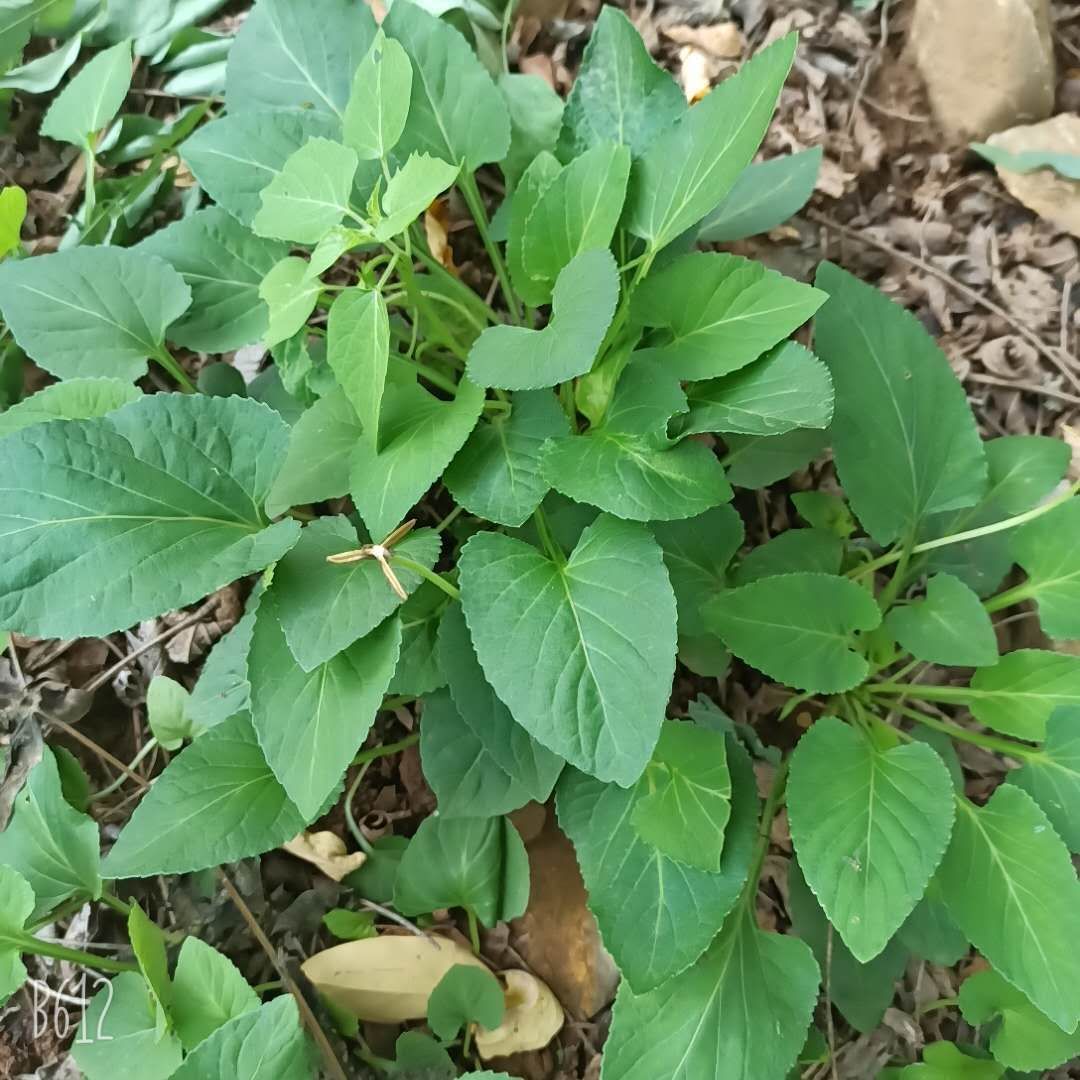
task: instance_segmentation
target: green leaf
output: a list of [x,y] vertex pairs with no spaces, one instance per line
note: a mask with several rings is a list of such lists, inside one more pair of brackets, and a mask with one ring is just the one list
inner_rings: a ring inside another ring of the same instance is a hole
[[169,330],[169,339],[196,351],[220,353],[259,341],[267,330],[267,310],[258,290],[265,275],[288,253],[288,245],[256,236],[220,207],[207,207],[159,231],[137,246],[138,250],[161,257],[180,273],[192,292],[192,306]]
[[103,416],[142,397],[142,392],[131,384],[118,379],[100,378],[75,378],[47,386],[0,414],[0,437],[33,425],[59,419],[87,419]]
[[985,498],[1006,515],[1017,515],[1033,507],[1050,494],[1065,475],[1070,459],[1069,446],[1060,439],[1034,435],[1012,435],[988,440],[984,444],[989,473],[989,485]]
[[631,821],[636,804],[649,793],[645,777],[629,790],[601,782],[569,768],[557,786],[558,821],[573,843],[588,895],[588,905],[596,918],[605,946],[612,954],[627,984],[641,994],[663,984],[696,961],[716,934],[743,887],[748,873],[758,827],[758,799],[751,759],[733,735],[727,738],[727,754],[732,784],[731,817],[726,832],[719,873],[710,873],[676,861],[642,840]]
[[427,1014],[428,1024],[435,1035],[444,1041],[453,1039],[470,1022],[476,1022],[488,1029],[494,1029],[502,1023],[505,1007],[503,990],[496,978],[484,968],[458,964],[450,968],[442,978],[429,997]]
[[20,249],[21,243],[21,231],[27,211],[27,193],[18,185],[10,185],[0,189],[0,258]]
[[383,217],[376,225],[374,232],[375,239],[384,242],[405,231],[426,209],[437,196],[451,185],[457,177],[460,167],[424,153],[413,153],[390,178],[381,201]]
[[259,998],[229,958],[195,937],[186,937],[179,951],[173,983],[174,992],[171,1013],[176,1031],[185,1049],[190,1053],[200,1043],[230,1020],[259,1008]]
[[[787,802],[792,839],[808,884],[854,957],[864,964],[880,954],[922,897],[948,843],[954,814],[952,782],[943,761],[928,745],[913,743],[883,749],[866,736],[833,716],[819,718],[792,753]],[[821,792],[829,790],[830,798],[823,803]]]
[[547,302],[552,287],[563,268],[582,252],[609,247],[622,210],[630,167],[630,153],[624,146],[609,141],[593,147],[567,165],[546,187],[527,218],[522,243],[523,270],[534,283],[526,300],[533,305]]
[[885,545],[913,533],[928,515],[975,505],[986,492],[987,469],[982,444],[963,390],[942,352],[915,317],[866,284],[827,261],[819,267],[815,283],[831,297],[815,321],[815,347],[832,372],[836,393],[836,409],[831,434],[840,481],[860,522],[877,543]]
[[340,294],[331,307],[327,328],[327,360],[337,380],[360,420],[365,437],[374,447],[378,433],[380,411],[389,358],[390,331],[386,304],[379,292],[352,287]]
[[799,514],[811,527],[832,533],[842,540],[848,539],[856,530],[857,526],[845,500],[841,496],[823,491],[794,492],[791,496],[792,502]]
[[1052,169],[1059,175],[1070,180],[1080,179],[1080,155],[1062,152],[1049,148],[1011,152],[1002,147],[982,142],[971,142],[969,147],[982,157],[1002,169],[1011,172],[1024,174],[1039,169]]
[[355,151],[361,159],[385,159],[401,137],[408,113],[412,80],[412,64],[399,42],[386,38],[380,29],[370,49],[357,69],[343,119],[343,141]]
[[525,232],[528,219],[546,189],[560,173],[559,161],[548,151],[540,151],[524,171],[510,198],[507,250],[507,261],[514,287],[523,298],[528,299],[535,296],[538,301],[547,301],[551,290],[544,291],[529,277],[524,265]]
[[604,1055],[604,1076],[610,1080],[653,1080],[661,1076],[677,1080],[715,1076],[746,1077],[755,1080],[784,1080],[803,1044],[818,994],[819,969],[808,946],[795,938],[758,930],[751,911],[741,906],[734,911],[706,953],[691,968],[655,990],[637,995],[625,981],[618,991]]
[[392,364],[383,398],[377,452],[367,440],[357,443],[352,455],[349,488],[361,517],[372,535],[381,538],[394,528],[444,470],[472,432],[483,406],[484,392],[465,378],[460,382],[455,399],[448,402],[435,397],[416,382],[415,369],[401,359]]
[[453,1080],[457,1075],[457,1067],[445,1049],[433,1038],[418,1030],[408,1030],[402,1032],[397,1038],[394,1045],[395,1058],[394,1065],[394,1073],[406,1077],[421,1077],[425,1080]]
[[676,444],[667,434],[668,418],[686,410],[686,400],[676,378],[655,364],[643,360],[632,363],[619,382],[603,423],[586,433],[551,440],[541,461],[545,477],[557,491],[580,502],[588,502],[622,518],[644,521],[693,517],[731,498],[731,491],[720,463],[712,449],[693,439]]
[[720,594],[707,601],[702,608],[706,625],[726,643],[733,653],[774,680],[814,693],[837,693],[854,688],[866,679],[869,669],[866,659],[856,650],[854,632],[872,630],[880,624],[880,613],[872,595],[849,579],[825,574],[800,572],[768,577]]
[[1040,752],[1024,757],[1022,767],[1008,774],[1008,780],[1022,788],[1038,803],[1070,850],[1074,852],[1080,851],[1080,706],[1057,708],[1047,720],[1045,742]]
[[513,390],[538,388],[552,386],[587,372],[593,363],[614,314],[619,292],[619,281],[614,259],[608,250],[595,249],[578,254],[560,273],[553,289],[551,319],[543,330],[532,330],[525,327],[502,325],[487,328],[472,345],[467,362],[467,375],[478,385]]
[[1066,1032],[1075,1032],[1080,1014],[1080,958],[1074,944],[1080,937],[1080,887],[1068,853],[1041,810],[1028,794],[1012,784],[1000,785],[982,808],[960,798],[953,836],[939,873],[943,896],[956,923],[997,972],[1028,997],[1032,1004]]
[[107,125],[120,109],[130,87],[132,72],[132,56],[130,42],[123,42],[100,52],[84,66],[53,101],[41,123],[40,135],[72,144],[93,153],[93,136]]
[[404,915],[425,914],[441,908],[461,907],[472,910],[481,923],[488,927],[519,916],[525,911],[529,894],[529,866],[524,846],[514,826],[505,818],[444,818],[431,816],[424,819],[402,856],[395,883],[394,906]]
[[279,605],[270,593],[260,604],[248,660],[252,721],[267,761],[289,797],[307,821],[315,818],[369,732],[395,667],[400,646],[400,626],[393,618],[308,672],[301,668],[291,653],[278,617]]
[[[589,774],[627,786],[639,777],[654,750],[671,685],[676,639],[676,606],[658,545],[643,527],[602,515],[584,533],[566,564],[554,563],[524,542],[491,532],[476,534],[464,547],[459,562],[463,609],[484,674],[517,721],[538,741]],[[651,615],[647,621],[638,616],[644,609]]]
[[[540,469],[541,450],[547,438],[568,435],[568,421],[555,396],[548,391],[520,391],[514,397],[509,415],[499,414],[477,426],[444,474],[444,481],[457,503],[476,516],[501,524],[514,527],[522,525],[537,508],[550,488]],[[0,432],[4,420],[0,415]]]
[[789,34],[754,57],[666,129],[635,163],[631,176],[624,221],[626,229],[647,241],[649,251],[658,251],[709,213],[730,192],[742,171],[750,162],[766,130],[795,53],[796,35]]
[[509,185],[515,187],[528,166],[541,151],[552,152],[558,137],[563,115],[564,101],[547,81],[535,74],[503,73],[498,79],[498,87],[509,112],[511,124],[511,143],[508,153],[499,166]]
[[425,582],[402,606],[399,613],[402,630],[402,641],[398,665],[388,688],[389,693],[410,696],[420,696],[447,684],[438,661],[437,650],[437,635],[440,619],[447,602],[446,594],[429,582]]
[[568,161],[601,142],[613,141],[627,146],[635,158],[641,156],[649,146],[686,112],[685,96],[671,75],[653,62],[639,32],[622,11],[605,5],[601,9],[584,52],[582,63],[566,104],[557,152],[562,160]]
[[30,886],[22,876],[9,866],[0,864],[0,1003],[5,1003],[27,980],[27,972],[21,957],[21,941],[25,933],[24,925],[34,912],[35,896]]
[[191,292],[179,274],[159,258],[135,250],[112,247],[77,248],[28,259],[5,262],[0,268],[0,310],[19,346],[40,365],[61,378],[101,375],[132,381],[146,373],[146,358],[161,354],[168,326],[186,311],[191,302]]
[[1071,498],[1055,509],[1018,529],[1010,537],[1009,552],[1029,577],[1020,588],[1024,598],[1034,599],[1037,603],[1040,625],[1045,633],[1056,639],[1080,639],[1080,557],[1072,540],[1080,528],[1080,498]]
[[151,998],[155,1006],[156,1027],[159,1034],[163,1034],[168,1026],[167,1014],[172,1002],[173,991],[168,972],[168,960],[164,935],[160,928],[148,918],[137,903],[133,903],[128,911],[127,930],[133,953],[149,989]]
[[[633,295],[632,318],[638,325],[663,328],[671,338],[643,351],[679,379],[703,380],[723,376],[747,366],[806,322],[823,304],[827,295],[814,287],[792,280],[740,256],[694,251],[649,276]],[[806,362],[802,356],[788,353],[785,362]],[[820,397],[823,380],[818,375],[815,385]]]
[[172,873],[185,873],[247,858],[283,844],[303,830],[305,820],[289,800],[264,759],[248,716],[241,713],[201,736],[172,760],[140,803],[103,864],[105,874],[112,878],[141,877]]
[[[0,624],[36,636],[96,636],[193,602],[226,584],[279,558],[297,539],[299,528],[292,520],[270,526],[259,509],[285,445],[286,427],[268,407],[239,397],[215,398],[202,395],[159,394],[147,396],[102,419],[56,422],[27,428],[0,441],[1,474],[9,478],[0,526]],[[93,562],[94,575],[86,576],[87,559]]]
[[728,195],[700,224],[697,234],[698,241],[704,243],[725,243],[764,233],[788,220],[806,204],[814,191],[822,158],[822,148],[820,146],[746,166]]
[[1001,1080],[1006,1074],[1002,1066],[990,1060],[972,1057],[959,1049],[953,1042],[937,1042],[926,1046],[923,1053],[923,1062],[907,1066],[896,1073],[900,1080]]
[[262,1080],[265,1076],[278,1080],[309,1080],[314,1073],[314,1055],[301,1026],[296,1002],[291,994],[285,994],[257,1008],[233,1018],[220,1027],[190,1053],[172,1076],[172,1080],[220,1080],[223,1076],[233,1080]]
[[1053,1069],[1080,1055],[1080,1030],[1068,1035],[1036,1009],[1023,994],[992,970],[981,970],[966,978],[961,985],[959,995],[960,1008],[965,1021],[975,1026],[992,1025],[989,1047],[995,1059],[1009,1068],[1024,1072],[1032,1072]]
[[804,468],[824,451],[830,441],[828,432],[815,429],[796,429],[783,435],[764,437],[730,435],[725,438],[729,451],[725,459],[729,480],[733,486],[751,489],[766,487]]
[[32,916],[37,920],[71,896],[84,895],[97,899],[101,892],[97,825],[92,819],[74,809],[64,798],[56,760],[47,749],[38,763],[31,771],[22,789],[14,798],[12,817],[6,829],[0,833],[0,863],[18,872],[32,888],[36,899]]
[[203,728],[214,727],[249,707],[249,685],[247,679],[247,655],[254,626],[254,620],[261,592],[256,590],[249,599],[244,615],[213,647],[205,660],[199,677],[187,703],[187,712],[192,721]]
[[843,556],[843,545],[837,536],[819,529],[794,528],[781,533],[749,551],[740,561],[733,575],[734,585],[742,586],[769,577],[796,572],[803,572],[839,575]]
[[960,580],[947,574],[938,574],[928,579],[925,598],[891,610],[885,620],[885,627],[903,648],[921,661],[953,666],[986,666],[996,664],[998,656],[997,641],[991,620],[977,595]]
[[323,916],[322,921],[331,934],[342,940],[363,940],[378,936],[374,923],[374,913],[370,911],[357,911],[341,908],[333,908]]
[[272,108],[321,113],[340,120],[349,97],[354,74],[375,38],[376,23],[369,9],[346,0],[311,0],[300,9],[290,0],[258,0],[237,34],[230,51],[226,75],[226,107],[230,115]]
[[788,341],[776,347],[759,360],[740,370],[726,376],[693,384],[688,390],[689,413],[678,424],[679,435],[718,432],[765,436],[782,434],[797,428],[827,428],[832,418],[833,403],[832,380],[825,366],[800,344]]
[[51,24],[55,17],[64,21],[70,13],[70,0],[15,0],[0,9],[0,62],[5,66],[18,62],[24,48],[29,42],[32,30],[36,29],[40,32],[43,24]]
[[377,838],[372,845],[372,849],[363,865],[346,877],[345,883],[365,898],[377,903],[385,904],[393,902],[394,886],[400,861],[410,842],[408,838],[394,835]]
[[[372,631],[403,603],[390,587],[376,560],[370,557],[347,565],[327,565],[327,557],[359,547],[356,531],[345,516],[321,517],[304,527],[298,544],[277,564],[270,592],[290,651],[305,673],[314,670]],[[430,529],[421,529],[408,535],[393,548],[393,554],[405,556],[431,570],[441,549],[441,536]],[[406,592],[412,594],[424,580],[406,568],[395,565],[395,573]]]
[[[173,1033],[158,1031],[157,1010],[147,984],[139,973],[126,972],[116,976],[94,995],[84,1014],[70,1054],[87,1080],[164,1080],[173,1076],[182,1059],[181,1043]],[[98,976],[93,985],[102,985]]]
[[201,729],[188,713],[189,693],[182,685],[164,675],[157,675],[151,679],[146,696],[147,720],[153,734],[161,746],[170,751],[177,750],[186,739],[191,739],[200,733]]
[[181,155],[198,182],[210,196],[243,224],[249,227],[262,206],[261,193],[281,172],[287,160],[312,137],[333,138],[338,130],[336,121],[322,113],[309,111],[291,113],[279,110],[275,111],[230,114],[203,125],[181,146]]
[[268,324],[262,339],[268,347],[275,346],[290,338],[303,328],[315,307],[322,285],[320,278],[310,275],[308,262],[296,256],[286,256],[274,265],[263,279],[259,287],[259,295],[268,308]]
[[335,389],[319,400],[299,418],[290,431],[287,455],[266,499],[266,511],[275,517],[295,505],[326,500],[347,494],[349,486],[349,471],[352,452],[362,436],[362,428],[354,410],[342,389]]
[[413,76],[408,119],[402,138],[395,148],[395,155],[403,159],[413,152],[426,152],[473,172],[482,164],[502,161],[510,145],[510,125],[508,111],[491,79],[459,31],[406,0],[394,4],[383,23],[384,32],[401,43],[412,63]]
[[969,951],[970,943],[954,922],[942,898],[939,884],[936,877],[931,879],[927,892],[900,929],[896,938],[913,954],[931,963],[946,967],[950,967],[959,962]]
[[261,192],[261,208],[255,216],[252,227],[257,235],[308,244],[315,244],[349,212],[349,199],[358,163],[357,152],[332,140],[316,137],[310,139],[289,157],[278,174]]
[[644,775],[649,792],[637,800],[631,815],[631,823],[642,840],[676,861],[714,873],[721,869],[725,830],[731,813],[731,779],[728,769],[725,740],[722,735],[687,723],[667,722],[662,726],[659,740]]

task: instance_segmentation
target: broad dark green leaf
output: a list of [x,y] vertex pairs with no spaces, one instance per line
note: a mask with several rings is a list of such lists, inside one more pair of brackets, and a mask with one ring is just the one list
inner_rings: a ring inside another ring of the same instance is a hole
[[39,365],[60,377],[103,376],[133,380],[147,373],[146,358],[160,354],[169,326],[189,308],[192,293],[180,275],[162,259],[134,250],[115,247],[87,247],[6,263],[0,266],[0,309],[17,343]]
[[259,1007],[259,998],[229,958],[195,937],[186,937],[180,949],[174,974],[171,1016],[177,1033],[188,1052],[228,1021]]
[[21,957],[21,948],[10,939],[20,939],[25,932],[24,925],[31,916],[35,903],[35,896],[29,884],[11,867],[0,864],[0,1003],[6,1003],[12,994],[20,988],[27,979],[27,971]]
[[843,557],[843,544],[836,535],[814,528],[794,528],[784,532],[751,549],[739,562],[732,576],[733,585],[743,586],[767,577],[796,572],[822,573],[832,575],[839,574]]
[[959,798],[953,837],[939,873],[943,897],[956,923],[999,974],[1023,992],[1039,1010],[1066,1032],[1075,1031],[1080,1017],[1080,957],[1074,945],[1080,938],[1080,887],[1067,850],[1034,800],[1016,785],[1000,785],[983,808]]
[[607,249],[595,249],[578,254],[560,272],[553,291],[551,320],[543,330],[534,330],[518,326],[501,325],[487,328],[476,340],[468,356],[467,375],[479,385],[514,390],[548,387],[586,373],[592,365],[614,314],[619,292],[619,280],[614,259]]
[[1070,850],[1080,853],[1080,706],[1058,708],[1047,719],[1045,742],[1040,751],[1024,757],[1022,767],[1008,774],[1008,780],[1026,790],[1040,806]]
[[172,760],[136,809],[102,866],[108,877],[146,877],[158,874],[185,873],[257,855],[280,845],[297,835],[306,823],[266,763],[247,714],[239,714],[200,737]]
[[1048,718],[1058,707],[1080,705],[1080,656],[1035,649],[1018,649],[1003,656],[994,666],[979,669],[973,676],[969,687],[948,691],[952,696],[968,704],[976,719],[998,731],[1026,740],[1037,741],[1044,739]]
[[927,892],[897,933],[897,938],[911,953],[931,963],[950,968],[968,953],[970,946],[967,938],[957,926],[942,898],[938,879],[934,876],[927,887]]
[[381,294],[375,291],[355,288],[346,290],[338,296],[331,308],[327,328],[327,360],[339,384],[359,417],[365,438],[374,446],[378,435],[381,405],[389,358],[390,333],[387,309]]
[[1022,597],[1033,599],[1037,602],[1040,624],[1045,633],[1056,639],[1080,639],[1080,554],[1075,541],[1080,532],[1080,498],[1072,498],[1055,509],[1018,529],[1011,537],[1008,551],[1029,577],[1021,587]]
[[258,604],[261,594],[261,584],[248,600],[244,615],[212,648],[203,665],[202,670],[187,703],[187,714],[190,720],[203,728],[214,727],[240,712],[248,710],[250,686],[247,680],[247,657]]
[[[638,325],[663,328],[671,338],[646,350],[644,354],[681,379],[702,380],[723,376],[745,367],[784,339],[816,313],[827,297],[822,291],[779,274],[741,256],[694,251],[649,276],[633,296],[632,317]],[[796,354],[787,354],[786,361],[804,360]],[[822,380],[819,374],[815,384],[819,397]]]
[[471,1022],[477,1022],[489,1030],[498,1027],[503,1018],[505,1007],[502,987],[496,978],[484,968],[467,965],[455,965],[446,973],[432,992],[428,1004],[428,1023],[432,1031],[442,1040],[451,1040]]
[[743,1077],[755,1080],[784,1080],[804,1042],[818,994],[819,969],[808,946],[795,938],[758,930],[752,912],[740,905],[731,915],[705,954],[689,969],[656,990],[637,995],[625,981],[616,997],[611,1029],[604,1051],[605,1080],[697,1080],[704,1077]]
[[987,491],[987,468],[981,440],[961,386],[943,354],[915,317],[872,287],[826,261],[818,270],[816,282],[831,298],[815,321],[815,347],[832,372],[837,395],[831,435],[840,480],[863,527],[882,546],[914,533],[928,515],[975,505]]
[[802,469],[821,454],[829,444],[829,432],[813,429],[797,429],[782,435],[765,437],[730,435],[725,438],[728,450],[725,460],[729,480],[734,486],[752,489],[765,487]]
[[515,186],[528,166],[541,151],[553,152],[559,134],[564,108],[563,100],[547,81],[537,75],[512,73],[499,76],[498,86],[509,112],[511,124],[511,141],[510,148],[500,167],[510,186]]
[[975,593],[960,580],[947,574],[938,574],[928,579],[925,598],[893,609],[885,618],[885,627],[903,648],[921,661],[954,666],[986,666],[995,664],[998,658],[997,639],[989,616]]
[[258,0],[237,34],[229,55],[226,79],[226,106],[230,115],[264,109],[285,109],[326,114],[339,122],[348,101],[354,74],[375,38],[376,25],[370,9],[347,0],[310,0],[300,8],[291,0]]
[[750,162],[765,133],[795,53],[796,36],[790,33],[744,64],[738,73],[728,78],[659,135],[633,165],[624,222],[629,231],[647,241],[649,251],[656,252],[707,215],[730,192],[742,171]]
[[40,135],[72,144],[89,151],[93,149],[93,137],[110,122],[119,110],[130,87],[132,72],[131,44],[123,42],[100,52],[82,68],[53,101],[41,122]]
[[402,641],[398,665],[388,688],[388,693],[421,696],[447,684],[438,659],[437,637],[441,616],[447,604],[447,595],[429,582],[425,582],[402,606],[399,613],[402,630]]
[[854,958],[865,964],[881,953],[923,895],[948,843],[954,812],[952,783],[943,761],[928,745],[912,743],[885,749],[874,744],[869,736],[828,715],[817,720],[792,753],[787,802],[792,838],[805,878]]
[[247,399],[159,393],[145,397],[106,417],[82,421],[59,421],[27,428],[0,441],[0,474],[6,479],[0,528],[0,624],[34,636],[97,636],[196,601],[218,588],[279,558],[297,539],[299,528],[292,520],[269,526],[261,507],[284,449],[287,429],[271,409]]
[[482,924],[488,927],[519,916],[524,912],[529,897],[529,865],[524,846],[516,830],[506,817],[445,819],[436,815],[425,818],[402,856],[395,883],[394,906],[405,915],[419,915],[443,908],[460,907],[471,909]]
[[393,617],[331,658],[306,672],[292,656],[278,616],[279,606],[271,591],[260,603],[248,659],[252,723],[270,768],[306,821],[315,818],[369,732],[396,665],[400,646],[400,625]]
[[401,137],[408,115],[412,80],[412,66],[402,46],[379,31],[370,49],[356,70],[343,121],[343,141],[355,151],[361,159],[385,159]]
[[0,437],[33,425],[59,419],[87,419],[103,416],[140,398],[143,394],[138,388],[125,381],[109,378],[74,378],[50,385],[17,403],[0,414]]
[[880,613],[872,595],[849,579],[825,574],[800,572],[767,577],[716,596],[703,605],[704,622],[739,657],[778,682],[818,693],[838,693],[859,685],[867,676],[869,668],[864,656],[856,650],[855,632],[872,630],[880,624]]
[[[673,674],[676,639],[675,601],[658,545],[643,527],[602,515],[585,531],[566,564],[557,564],[524,542],[491,532],[476,534],[464,548],[459,561],[463,609],[484,674],[517,721],[538,741],[589,774],[627,786],[637,780],[649,759],[658,737]],[[648,621],[638,617],[642,610],[650,611]]]
[[629,790],[601,782],[569,768],[557,786],[557,811],[560,824],[573,843],[588,895],[589,907],[597,919],[601,935],[629,986],[643,993],[666,982],[697,960],[719,929],[745,883],[758,826],[758,797],[750,757],[733,736],[728,736],[727,752],[732,784],[731,816],[726,833],[719,873],[714,874],[671,859],[641,839],[631,822],[634,809],[650,790],[645,777]]
[[566,162],[602,142],[614,141],[628,147],[634,157],[640,157],[650,145],[687,111],[684,95],[672,76],[653,62],[639,32],[621,10],[605,5],[601,9],[583,56],[582,63],[566,104],[558,148],[559,157]]

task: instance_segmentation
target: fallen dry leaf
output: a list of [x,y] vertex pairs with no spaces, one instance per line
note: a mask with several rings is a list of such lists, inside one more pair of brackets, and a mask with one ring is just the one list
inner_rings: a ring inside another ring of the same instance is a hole
[[534,976],[524,971],[511,969],[501,973],[505,986],[505,1012],[503,1021],[495,1030],[477,1027],[475,1041],[480,1056],[485,1060],[538,1049],[546,1046],[562,1026],[564,1019],[563,1011],[549,987]]
[[323,831],[310,833],[305,831],[282,846],[287,852],[316,866],[327,876],[336,881],[341,881],[346,875],[359,868],[364,862],[367,856],[362,852],[348,853],[344,841],[333,832]]
[[397,1023],[426,1017],[429,996],[450,968],[460,964],[485,967],[467,947],[445,937],[384,934],[378,937],[344,943],[313,955],[302,966],[303,973],[321,993],[334,1004],[361,1020],[385,1023]]
[[687,100],[691,104],[698,102],[710,91],[712,84],[712,66],[710,58],[703,50],[691,45],[681,47],[679,53],[680,61],[679,80]]
[[445,198],[438,198],[433,201],[424,214],[424,230],[430,253],[441,265],[457,277],[458,271],[454,262],[453,253],[449,240],[449,200]]
[[694,46],[719,59],[729,60],[741,57],[745,47],[745,40],[738,26],[733,21],[704,26],[675,25],[661,29],[663,35],[677,44]]

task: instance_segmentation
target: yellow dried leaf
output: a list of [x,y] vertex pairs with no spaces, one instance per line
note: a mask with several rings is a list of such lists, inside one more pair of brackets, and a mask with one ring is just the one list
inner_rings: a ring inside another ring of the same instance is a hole
[[449,240],[450,221],[449,216],[449,200],[445,198],[438,198],[426,209],[423,221],[426,239],[431,254],[442,266],[457,277],[458,271],[454,262],[453,253]]
[[450,968],[458,964],[485,967],[469,949],[448,938],[388,935],[345,943],[313,955],[302,966],[303,972],[318,990],[335,1005],[361,1020],[386,1023],[397,1023],[426,1017],[429,996]]
[[290,841],[283,845],[284,850],[297,857],[314,864],[327,876],[336,881],[340,881],[363,864],[366,858],[364,852],[348,853],[344,841],[333,832],[323,831],[310,833],[305,831]]
[[506,1009],[502,1023],[497,1028],[489,1030],[477,1026],[475,1041],[480,1056],[486,1060],[521,1052],[540,1049],[547,1045],[565,1022],[562,1009],[548,985],[525,971],[511,969],[503,972]]

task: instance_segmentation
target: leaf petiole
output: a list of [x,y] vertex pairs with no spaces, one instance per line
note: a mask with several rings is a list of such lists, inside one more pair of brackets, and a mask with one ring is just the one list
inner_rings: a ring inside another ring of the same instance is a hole
[[436,572],[409,558],[391,552],[390,557],[392,561],[420,576],[434,585],[455,600],[460,598],[460,590],[441,575]]

